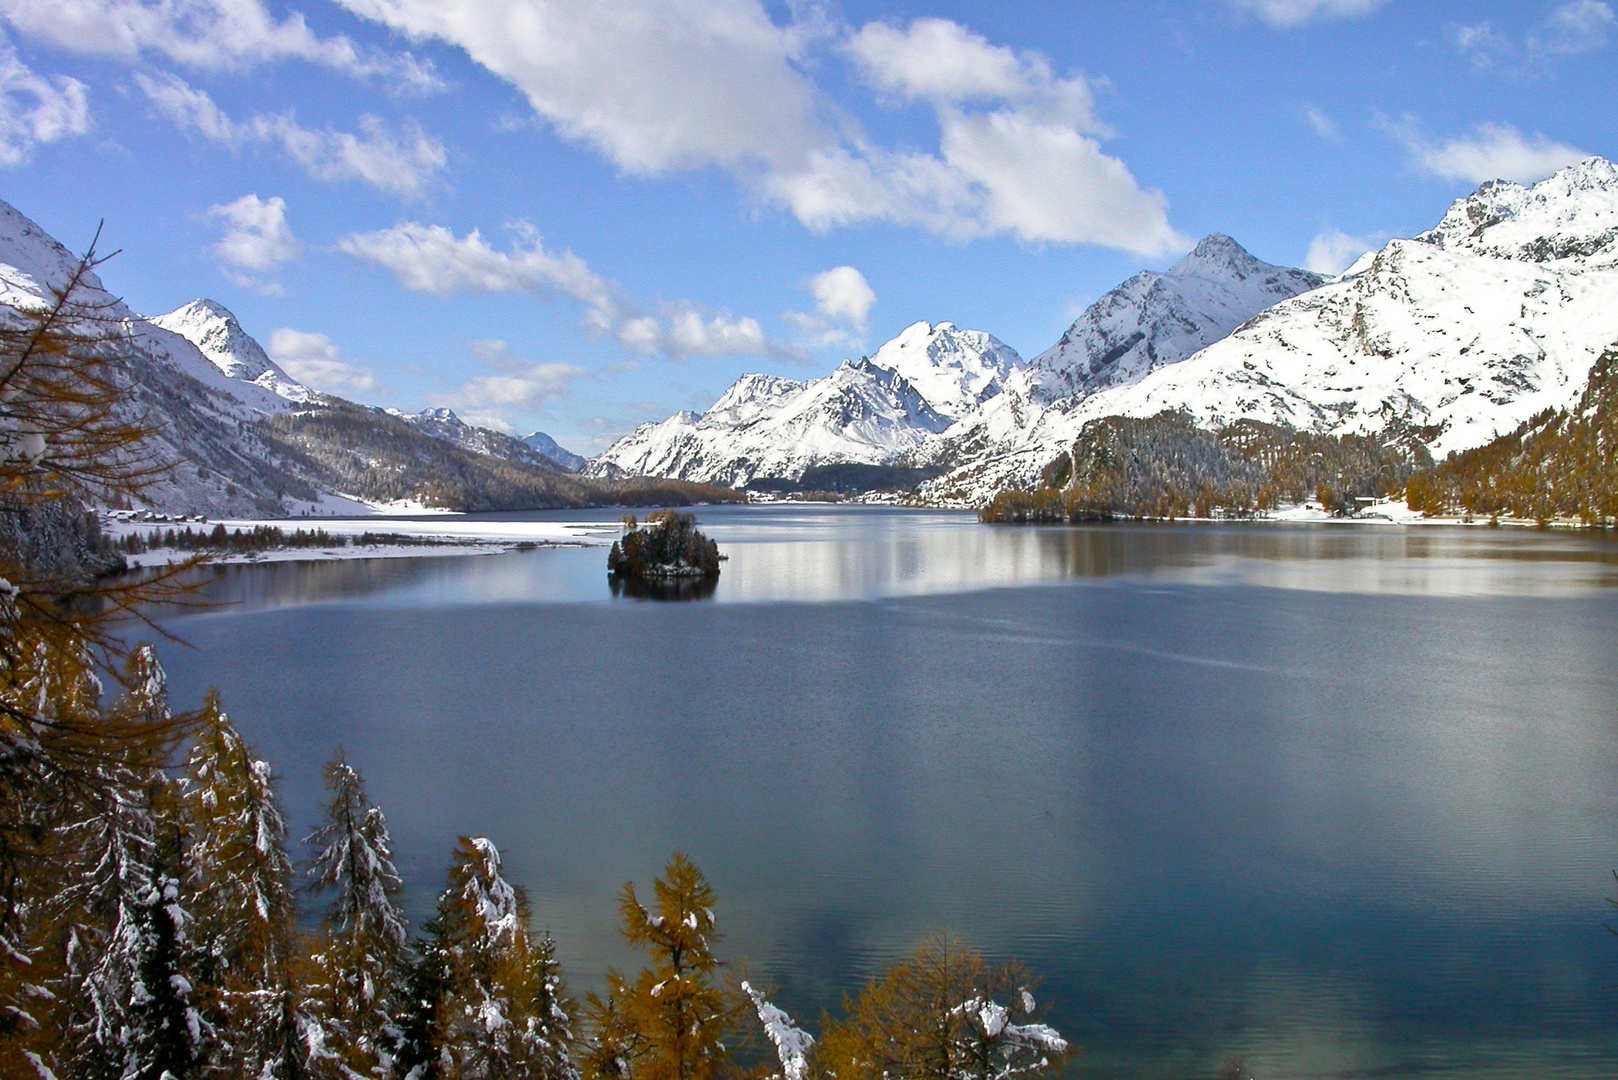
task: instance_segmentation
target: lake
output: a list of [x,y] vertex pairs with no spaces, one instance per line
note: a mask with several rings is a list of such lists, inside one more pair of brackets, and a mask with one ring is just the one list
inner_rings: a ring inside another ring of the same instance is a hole
[[178,703],[192,704],[211,686],[277,773],[298,836],[319,812],[319,767],[341,743],[389,817],[413,917],[430,909],[458,834],[491,836],[555,939],[574,992],[600,987],[606,966],[637,963],[616,938],[615,893],[629,878],[644,888],[676,847],[690,854],[717,888],[724,955],[779,988],[778,1001],[808,1024],[930,932],[946,927],[996,958],[1017,957],[1040,972],[1053,1023],[1082,1048],[1074,1077],[1206,1078],[1239,1055],[1257,1079],[1330,1077],[1612,1078],[1618,1070],[1618,910],[1618,682],[1618,544],[1608,536],[1496,529],[1260,524],[994,528],[957,513],[796,505],[703,508],[698,517],[729,558],[713,599],[675,604],[612,598],[600,548],[544,549],[493,556],[220,567],[209,591],[232,606],[165,623],[194,647],[160,646]]

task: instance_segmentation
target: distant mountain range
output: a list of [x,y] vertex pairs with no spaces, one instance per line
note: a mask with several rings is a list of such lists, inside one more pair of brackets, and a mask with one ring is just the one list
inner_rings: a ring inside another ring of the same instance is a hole
[[[1584,390],[1595,360],[1618,339],[1618,167],[1596,157],[1530,187],[1497,180],[1455,202],[1435,228],[1414,238],[1393,240],[1335,279],[1259,261],[1229,237],[1214,233],[1168,271],[1139,273],[1092,304],[1054,345],[1028,363],[990,334],[943,323],[916,322],[875,352],[813,380],[745,374],[704,413],[685,412],[639,427],[592,461],[570,453],[540,431],[521,439],[466,423],[446,408],[410,414],[355,404],[305,387],[280,369],[226,308],[204,299],[151,319],[118,307],[128,331],[120,356],[133,407],[155,421],[157,451],[179,465],[148,497],[160,509],[242,515],[325,511],[388,502],[482,509],[735,497],[719,489],[902,488],[937,504],[984,505],[1000,490],[1036,488],[1052,462],[1083,457],[1080,435],[1094,420],[1176,414],[1211,432],[1250,420],[1322,436],[1397,434],[1437,456],[1484,446],[1549,410],[1569,410]],[[0,306],[26,303],[65,281],[77,259],[21,214],[0,202]]]
[[1213,430],[1246,418],[1324,435],[1420,432],[1435,455],[1482,446],[1546,409],[1568,408],[1580,394],[1596,357],[1618,339],[1618,168],[1596,157],[1532,186],[1494,181],[1453,205],[1436,228],[1413,239],[1391,241],[1336,279],[1263,263],[1227,236],[1214,234],[1168,271],[1139,273],[1092,304],[1055,345],[1025,365],[988,334],[917,323],[869,358],[808,383],[745,375],[705,414],[684,413],[627,435],[588,468],[610,475],[632,470],[743,485],[765,478],[800,478],[842,463],[884,467],[898,477],[932,476],[918,492],[925,501],[981,505],[1001,489],[1036,487],[1046,466],[1070,450],[1086,423],[1109,416],[1146,418],[1170,410]]
[[[123,324],[123,336],[115,342],[117,377],[129,388],[124,408],[152,431],[149,450],[173,468],[142,496],[148,507],[170,513],[276,517],[307,512],[362,512],[378,504],[484,510],[620,504],[639,505],[735,499],[733,492],[665,479],[605,479],[575,475],[583,462],[538,431],[524,440],[465,423],[445,408],[410,415],[361,405],[306,387],[281,370],[224,306],[202,298],[154,319],[140,316],[112,297],[92,274],[90,294],[78,298]],[[13,207],[0,201],[0,308],[35,304],[68,283],[79,259]]]

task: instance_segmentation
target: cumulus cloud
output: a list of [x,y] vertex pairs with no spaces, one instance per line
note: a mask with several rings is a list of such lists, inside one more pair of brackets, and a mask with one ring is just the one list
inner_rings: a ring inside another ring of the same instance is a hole
[[270,334],[267,350],[271,358],[293,378],[315,389],[334,393],[357,392],[373,392],[381,387],[380,381],[373,372],[355,364],[324,334],[300,331],[289,328],[278,328]]
[[359,133],[302,128],[290,114],[254,115],[243,122],[234,120],[221,110],[209,94],[170,74],[150,75],[139,73],[134,80],[158,112],[177,126],[234,149],[252,144],[276,146],[314,179],[332,182],[357,181],[411,201],[423,197],[447,162],[447,152],[442,142],[425,134],[411,122],[395,133],[376,116],[361,116]]
[[816,303],[816,314],[791,311],[783,312],[783,318],[798,329],[805,344],[811,347],[854,346],[867,327],[869,313],[876,301],[876,295],[863,275],[853,266],[839,266],[813,276],[803,284]]
[[1388,239],[1387,235],[1353,236],[1334,229],[1318,234],[1310,244],[1304,264],[1305,269],[1324,275],[1337,275],[1345,271],[1366,252],[1380,248]]
[[1297,27],[1318,20],[1363,16],[1373,13],[1382,7],[1388,0],[1229,0],[1236,9],[1250,12],[1271,25],[1283,28]]
[[799,359],[797,351],[773,342],[756,320],[706,312],[687,302],[663,305],[660,317],[642,311],[574,254],[550,252],[530,225],[515,226],[516,240],[508,251],[497,250],[476,230],[459,237],[446,227],[407,222],[382,231],[346,236],[337,247],[345,253],[389,270],[407,289],[444,296],[460,293],[522,292],[542,296],[558,293],[586,305],[585,326],[594,334],[613,337],[631,352],[680,360],[701,356],[750,355]]
[[592,145],[626,172],[646,176],[716,164],[731,169],[787,162],[815,146],[821,139],[814,87],[792,64],[803,47],[802,34],[776,25],[757,0],[559,0],[338,0],[350,10],[420,40],[434,37],[460,47],[476,62],[521,90],[535,111],[567,137]]
[[[460,47],[476,62],[513,85],[561,136],[592,146],[628,174],[650,176],[711,166],[727,170],[765,203],[783,208],[813,231],[880,221],[919,227],[960,239],[1009,234],[1030,242],[1095,243],[1156,256],[1186,244],[1169,226],[1162,194],[1141,189],[1125,165],[1099,148],[1109,133],[1095,116],[1092,88],[1084,78],[1059,76],[1042,55],[1000,47],[948,19],[921,19],[902,27],[877,22],[856,30],[832,25],[819,7],[799,6],[813,15],[790,25],[777,25],[758,0],[357,0],[339,0],[350,10],[419,40],[438,39]],[[938,153],[902,152],[871,143],[850,123],[834,124],[805,63],[814,47],[829,43],[886,102],[925,105],[937,114],[941,135]],[[1006,153],[1028,155],[1026,170],[987,156]]]
[[10,46],[0,43],[0,167],[11,167],[28,162],[36,146],[83,134],[91,128],[87,89],[83,83],[66,76],[43,77],[22,63]]
[[873,221],[920,226],[959,240],[1009,234],[1027,242],[1092,243],[1155,256],[1189,244],[1168,225],[1166,200],[1159,192],[1143,190],[1123,162],[1104,153],[1098,140],[1111,134],[1095,115],[1091,85],[1081,77],[1059,78],[1042,55],[1003,48],[949,20],[926,18],[902,27],[873,22],[850,35],[843,49],[861,78],[892,103],[924,103],[932,109],[940,131],[939,154],[897,152],[859,142],[816,150],[805,167],[768,177],[766,191],[816,231]]
[[243,70],[259,64],[285,59],[303,60],[355,76],[382,78],[390,88],[426,91],[440,89],[444,85],[430,64],[409,55],[392,55],[358,46],[348,36],[320,37],[309,28],[302,15],[295,13],[278,20],[257,0],[31,0],[0,0],[0,15],[21,35],[68,51],[132,61],[155,55],[188,67],[213,71]]
[[1540,134],[1526,136],[1510,124],[1481,123],[1470,136],[1458,136],[1434,142],[1423,137],[1414,122],[1408,119],[1387,129],[1404,144],[1413,164],[1419,169],[1440,178],[1477,183],[1499,178],[1527,184],[1536,182],[1569,165],[1578,163],[1590,156],[1583,151]]
[[826,318],[846,320],[856,331],[865,332],[869,313],[876,301],[876,295],[863,274],[854,267],[844,265],[825,271],[809,279],[807,286],[816,303],[818,312]]
[[205,215],[220,226],[223,234],[213,249],[227,276],[239,284],[266,292],[279,292],[279,286],[265,276],[280,265],[297,257],[300,247],[286,219],[286,203],[280,196],[262,200],[255,194],[248,194],[232,202],[210,206]]

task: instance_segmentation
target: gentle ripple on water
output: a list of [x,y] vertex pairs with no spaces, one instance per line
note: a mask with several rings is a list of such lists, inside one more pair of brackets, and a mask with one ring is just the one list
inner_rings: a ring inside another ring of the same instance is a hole
[[1085,1047],[1076,1076],[1205,1077],[1239,1054],[1259,1077],[1615,1077],[1618,1063],[1618,943],[1602,927],[1618,854],[1618,591],[1618,546],[1599,536],[1440,529],[1224,527],[984,528],[957,514],[788,507],[703,510],[703,522],[731,556],[713,602],[663,604],[611,599],[596,549],[481,557],[228,568],[211,587],[237,605],[170,624],[198,648],[162,650],[179,701],[218,684],[233,714],[285,778],[284,796],[300,829],[313,821],[320,763],[340,741],[390,816],[414,914],[427,909],[458,832],[493,835],[558,941],[576,990],[596,986],[607,963],[633,963],[614,934],[611,897],[625,878],[646,882],[674,846],[686,847],[717,883],[731,956],[746,956],[798,1015],[813,1017],[932,929],[946,925],[998,956],[1016,955],[1042,971],[1058,1025]]

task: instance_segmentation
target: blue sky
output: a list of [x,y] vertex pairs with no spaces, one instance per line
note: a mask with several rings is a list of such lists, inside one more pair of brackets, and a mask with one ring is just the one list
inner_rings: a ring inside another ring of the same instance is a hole
[[519,433],[538,428],[589,454],[640,422],[708,404],[742,371],[817,376],[922,318],[991,331],[1029,358],[1051,345],[1084,304],[1139,269],[1165,267],[1206,232],[1225,231],[1269,261],[1334,270],[1383,239],[1431,227],[1452,199],[1495,176],[1529,183],[1586,154],[1613,155],[1618,17],[1605,0],[1446,3],[1409,0],[1136,0],[818,4],[801,0],[0,0],[0,195],[70,246],[82,246],[105,218],[105,244],[123,250],[103,275],[137,310],[157,314],[204,295],[224,303],[299,378],[358,400],[412,409],[440,405]]

